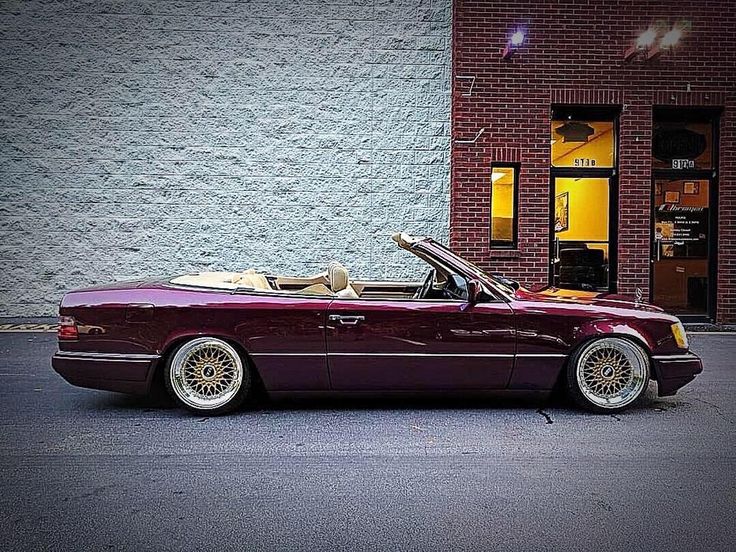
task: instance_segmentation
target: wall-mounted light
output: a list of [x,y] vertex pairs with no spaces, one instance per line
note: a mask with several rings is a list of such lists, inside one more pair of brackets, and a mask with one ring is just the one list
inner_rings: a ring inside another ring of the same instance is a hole
[[660,49],[670,50],[676,46],[679,42],[682,37],[683,33],[681,29],[677,26],[675,26],[665,34],[662,38],[660,42]]
[[659,32],[655,26],[650,26],[647,30],[641,33],[633,44],[625,51],[624,56],[625,61],[629,61],[641,54],[645,54],[650,51],[656,41]]
[[635,58],[640,57],[647,61],[659,58],[662,53],[674,50],[683,37],[686,31],[690,30],[692,24],[688,21],[678,21],[671,28],[667,22],[660,20],[641,33],[637,38],[624,53],[624,59],[628,62]]
[[637,39],[636,44],[639,49],[647,49],[651,47],[655,42],[657,37],[657,30],[653,27],[649,27],[645,32],[641,33]]
[[525,29],[519,28],[514,31],[510,36],[506,45],[502,53],[502,59],[509,59],[513,56],[517,49],[523,45],[526,39],[526,33]]
[[517,47],[521,45],[524,41],[526,36],[523,30],[517,30],[511,35],[510,42],[511,46]]

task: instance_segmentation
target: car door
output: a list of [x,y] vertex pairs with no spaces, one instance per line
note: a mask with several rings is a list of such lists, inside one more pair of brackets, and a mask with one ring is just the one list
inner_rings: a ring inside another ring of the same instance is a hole
[[496,300],[474,304],[459,300],[436,300],[356,299],[336,298],[328,307],[326,340],[331,387],[335,390],[433,390],[500,389],[507,387],[513,369],[515,349],[514,313],[506,302]]
[[247,293],[242,295],[233,294],[211,311],[212,322],[234,328],[235,337],[245,347],[256,366],[260,377],[271,394],[293,391],[328,391],[330,387],[325,348],[325,325],[326,313],[331,297],[286,295],[256,295]]

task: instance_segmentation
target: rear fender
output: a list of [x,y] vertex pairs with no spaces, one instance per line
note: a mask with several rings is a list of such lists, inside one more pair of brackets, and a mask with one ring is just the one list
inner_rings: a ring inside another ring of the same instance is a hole
[[253,375],[259,386],[262,386],[262,381],[257,367],[249,353],[240,341],[232,334],[221,331],[187,331],[173,333],[167,337],[163,346],[160,360],[156,367],[157,376],[163,373],[163,368],[167,363],[169,358],[179,345],[191,339],[202,337],[211,337],[223,340],[234,347],[240,354],[248,365],[253,370]]

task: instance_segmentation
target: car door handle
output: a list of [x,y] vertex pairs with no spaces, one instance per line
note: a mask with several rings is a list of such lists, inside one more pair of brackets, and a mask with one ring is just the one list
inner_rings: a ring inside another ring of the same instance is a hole
[[346,316],[342,315],[333,314],[328,317],[329,321],[336,321],[343,325],[356,325],[360,322],[365,320],[365,317],[361,315],[353,316]]

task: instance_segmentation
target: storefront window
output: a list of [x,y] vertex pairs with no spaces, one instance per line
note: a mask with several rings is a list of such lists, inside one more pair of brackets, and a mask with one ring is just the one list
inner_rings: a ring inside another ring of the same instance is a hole
[[491,174],[491,243],[492,247],[505,248],[513,248],[516,244],[516,232],[517,224],[516,217],[518,170],[515,166],[493,166]]
[[569,119],[563,120],[553,120],[551,130],[551,154],[553,167],[582,168],[613,168],[615,163],[615,129],[614,122],[610,121],[594,122]]
[[553,215],[555,268],[554,279],[555,285],[559,287],[592,291],[606,289],[609,285],[609,270],[610,260],[609,251],[610,209],[609,205],[610,193],[610,178],[574,177],[556,177],[553,179],[554,193]]
[[654,257],[653,261],[654,277],[654,296],[656,304],[678,314],[697,314],[706,312],[709,286],[709,232],[710,181],[706,179],[663,179],[654,180]]

